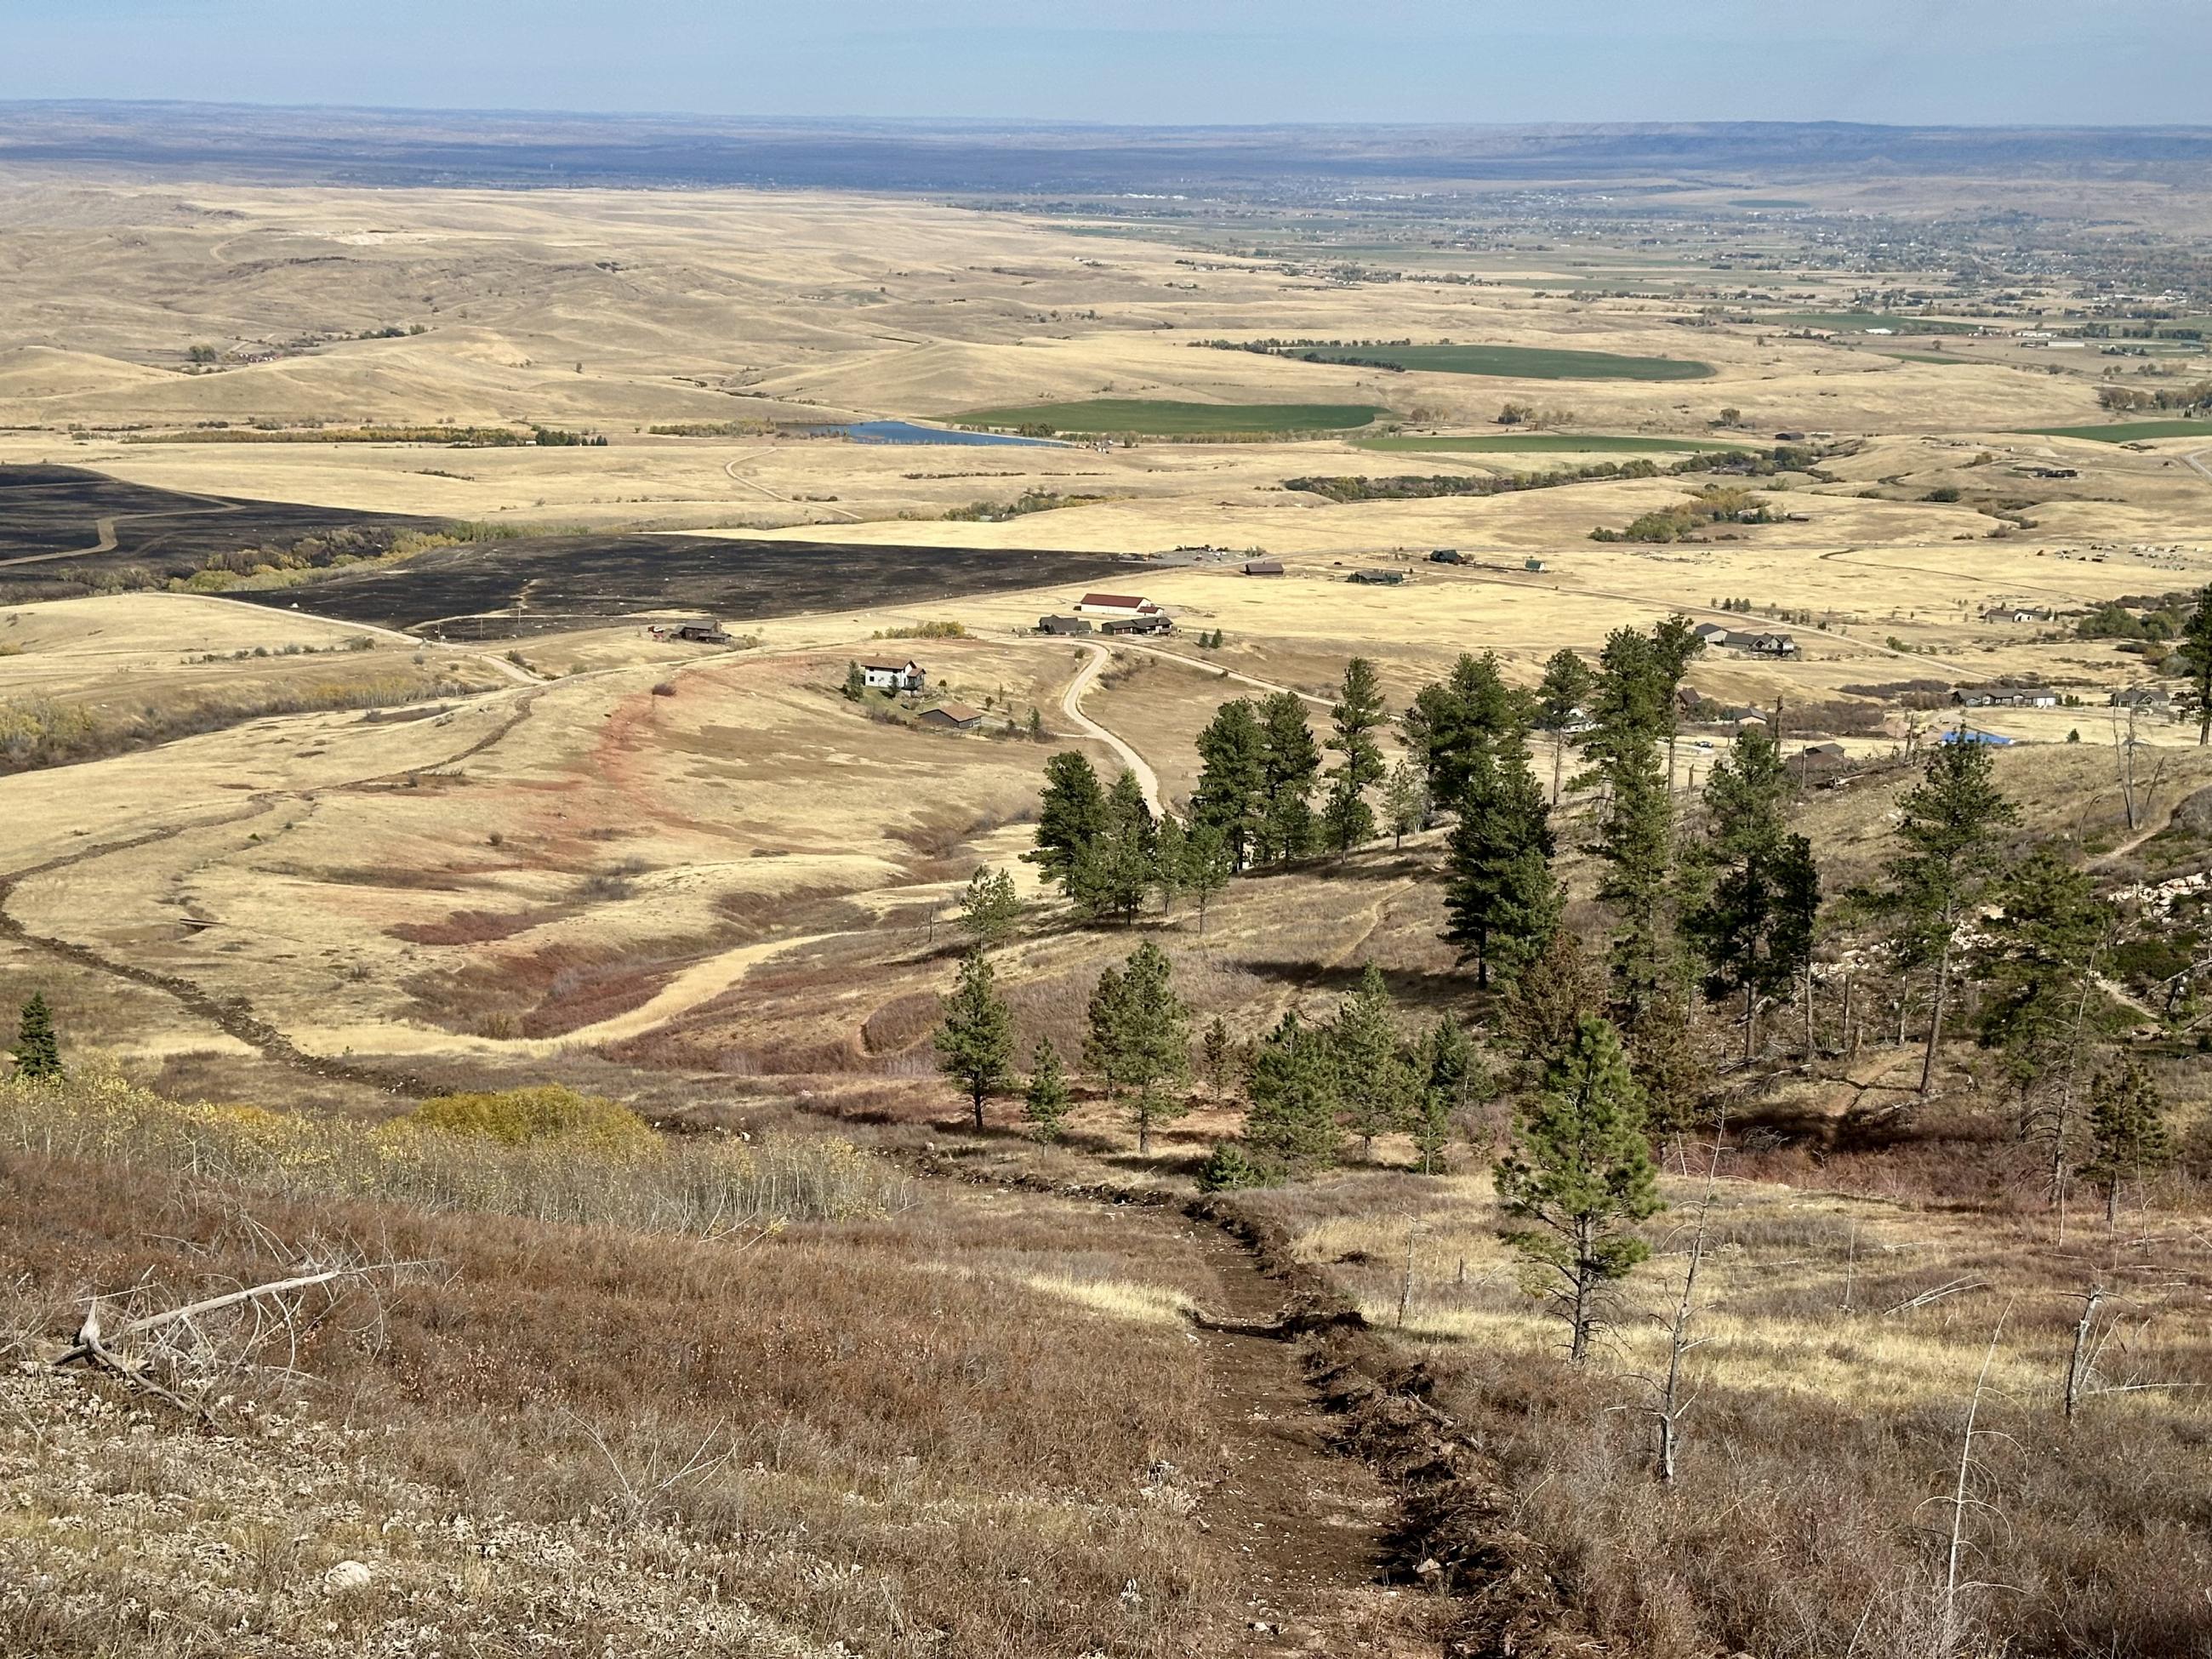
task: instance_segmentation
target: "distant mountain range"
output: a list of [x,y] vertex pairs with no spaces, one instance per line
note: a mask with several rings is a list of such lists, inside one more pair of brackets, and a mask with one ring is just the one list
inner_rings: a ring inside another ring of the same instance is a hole
[[1838,123],[1729,123],[1621,125],[1147,127],[907,121],[756,121],[708,117],[296,108],[177,103],[0,101],[0,161],[300,183],[529,187],[595,185],[815,187],[901,191],[1079,194],[1272,190],[1339,181],[1473,188],[1694,176],[1709,182],[1784,183],[1841,174],[2014,175],[2029,172],[2160,178],[2212,163],[2212,127],[2049,128],[1890,127]]

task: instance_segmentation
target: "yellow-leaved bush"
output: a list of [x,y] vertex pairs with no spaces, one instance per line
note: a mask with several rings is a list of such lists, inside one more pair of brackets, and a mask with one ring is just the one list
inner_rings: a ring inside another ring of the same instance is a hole
[[175,1102],[97,1066],[81,1066],[60,1082],[0,1082],[0,1144],[26,1152],[153,1168],[292,1199],[323,1197],[391,1200],[435,1211],[473,1211],[646,1231],[720,1235],[800,1221],[869,1219],[908,1206],[911,1183],[890,1165],[842,1140],[795,1137],[747,1145],[718,1138],[665,1138],[619,1103],[556,1086],[434,1098],[408,1116],[380,1122],[276,1112],[250,1105]]

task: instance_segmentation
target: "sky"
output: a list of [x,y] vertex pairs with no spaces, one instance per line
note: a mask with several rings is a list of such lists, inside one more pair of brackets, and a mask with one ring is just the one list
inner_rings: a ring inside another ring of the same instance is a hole
[[663,112],[759,117],[958,117],[1135,124],[1789,120],[1962,125],[2119,125],[2212,122],[2212,7],[2204,0],[1851,0],[1814,7],[1789,0],[838,0],[830,4],[705,0],[0,0],[0,98],[157,99],[434,108]]

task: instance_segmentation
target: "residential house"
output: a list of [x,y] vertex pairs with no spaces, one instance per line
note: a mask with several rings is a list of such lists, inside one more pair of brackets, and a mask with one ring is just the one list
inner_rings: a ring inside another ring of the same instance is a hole
[[1434,549],[1428,556],[1429,562],[1457,565],[1466,562],[1462,555],[1455,549]]
[[888,691],[895,694],[918,694],[925,688],[927,677],[920,665],[910,659],[862,659],[860,665],[866,685],[870,689]]
[[1403,571],[1376,569],[1362,569],[1353,571],[1347,579],[1351,583],[1374,586],[1401,586],[1406,580],[1406,574]]
[[2164,713],[2172,707],[2172,694],[2164,687],[2140,686],[2116,690],[2110,695],[2110,705],[2118,708],[2133,708]]
[[1093,631],[1091,623],[1084,618],[1070,616],[1048,615],[1039,617],[1037,631],[1045,635],[1077,636],[1089,635]]
[[1265,576],[1279,577],[1285,574],[1284,564],[1278,559],[1266,558],[1247,561],[1242,567],[1243,574],[1250,576]]
[[1954,706],[1966,708],[2051,708],[2058,706],[2058,694],[2046,687],[1996,687],[1970,690],[1954,690],[1950,697]]
[[2045,622],[2050,620],[2050,611],[2039,607],[2017,605],[2000,605],[1984,610],[1980,618],[1986,623],[2022,623]]

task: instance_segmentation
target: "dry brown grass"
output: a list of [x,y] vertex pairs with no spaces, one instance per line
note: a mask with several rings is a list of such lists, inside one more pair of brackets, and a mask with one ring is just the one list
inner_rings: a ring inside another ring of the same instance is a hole
[[[1145,1498],[1163,1460],[1201,1480],[1210,1466],[1199,1357],[1155,1311],[1182,1294],[1194,1266],[1167,1233],[1145,1234],[1009,1199],[940,1195],[888,1221],[796,1226],[746,1249],[611,1229],[433,1214],[392,1201],[238,1194],[165,1173],[20,1151],[8,1158],[0,1238],[25,1270],[9,1306],[62,1337],[86,1288],[132,1285],[156,1303],[210,1284],[272,1277],[270,1240],[372,1240],[379,1256],[437,1263],[371,1305],[353,1294],[304,1331],[294,1371],[248,1381],[260,1418],[281,1421],[254,1460],[283,1471],[288,1540],[250,1572],[236,1567],[273,1494],[232,1452],[243,1406],[226,1405],[216,1455],[186,1474],[190,1431],[159,1419],[134,1438],[119,1414],[86,1425],[52,1391],[15,1392],[0,1450],[18,1504],[0,1532],[3,1577],[46,1587],[29,1601],[0,1594],[9,1651],[161,1653],[392,1651],[397,1616],[437,1644],[460,1641],[483,1615],[597,1651],[657,1653],[707,1607],[742,1605],[769,1653],[846,1643],[876,1654],[1179,1653],[1217,1629],[1226,1561],[1185,1511]],[[375,1583],[356,1600],[332,1601],[319,1576],[344,1557],[368,1563]],[[485,1539],[516,1559],[488,1570],[461,1565]],[[185,1494],[160,1507],[102,1498],[119,1490]],[[457,1600],[441,1588],[456,1571],[477,1593]],[[206,1610],[227,1605],[226,1637],[206,1628]]]
[[[2207,1433],[2212,1352],[2196,1313],[2212,1280],[2198,1194],[2184,1184],[2131,1195],[2118,1231],[2078,1212],[2065,1230],[2033,1197],[2035,1157],[1971,1118],[1951,1118],[1912,1144],[1810,1161],[1803,1152],[1743,1157],[1719,1194],[1698,1293],[1681,1476],[1671,1489],[1653,1480],[1650,1407],[1667,1352],[1662,1316],[1679,1288],[1698,1182],[1669,1177],[1670,1211],[1649,1225],[1659,1252],[1620,1291],[1600,1357],[1579,1374],[1564,1364],[1559,1331],[1522,1294],[1486,1177],[1357,1176],[1244,1201],[1291,1232],[1297,1255],[1336,1278],[1419,1360],[1426,1394],[1468,1433],[1505,1492],[1508,1513],[1484,1523],[1533,1539],[1570,1603],[1602,1639],[1656,1659],[1741,1650],[1802,1659],[1934,1652],[1950,1511],[1939,1501],[1955,1468],[1966,1404],[1994,1338],[1965,1527],[1966,1652],[2182,1654],[2212,1652],[2212,1624],[2198,1590],[2208,1566],[2194,1452]],[[2102,1285],[2094,1383],[2069,1425],[2062,1395],[2084,1291]],[[1409,1313],[1395,1322],[1408,1240],[1414,1269]],[[1899,1305],[1957,1279],[1967,1287],[1917,1309]]]

